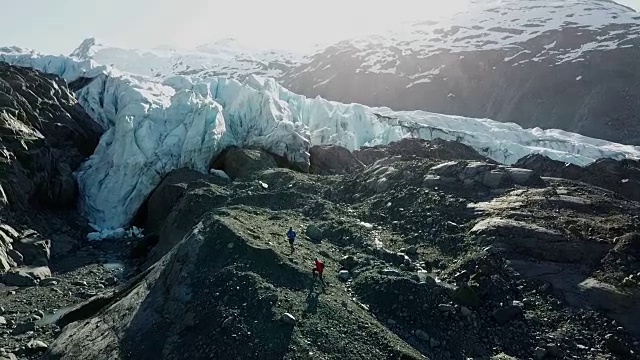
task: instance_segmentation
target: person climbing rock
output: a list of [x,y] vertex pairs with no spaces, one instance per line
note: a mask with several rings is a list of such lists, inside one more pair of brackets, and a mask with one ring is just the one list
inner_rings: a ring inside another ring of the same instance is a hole
[[287,233],[288,240],[291,248],[291,253],[293,253],[295,249],[294,246],[294,244],[296,236],[296,232],[294,231],[292,227],[290,227]]
[[315,267],[312,270],[313,277],[314,279],[314,283],[316,278],[319,278],[324,290],[325,284],[323,277],[323,273],[325,265],[324,264],[319,258],[316,258],[314,262]]

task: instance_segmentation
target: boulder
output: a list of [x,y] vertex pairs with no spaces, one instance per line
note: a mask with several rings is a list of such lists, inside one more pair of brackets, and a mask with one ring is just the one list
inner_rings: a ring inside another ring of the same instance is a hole
[[282,322],[283,322],[290,325],[296,325],[297,320],[296,319],[292,314],[288,313],[284,313],[281,318]]
[[247,149],[235,147],[231,147],[226,149],[217,156],[210,164],[210,168],[222,170],[232,179],[248,177],[261,171],[279,167],[273,155],[263,150],[257,149]]
[[605,343],[608,349],[613,353],[620,356],[629,356],[630,352],[629,349],[625,343],[613,334],[607,334],[605,337]]
[[492,314],[493,318],[495,319],[498,324],[503,325],[523,315],[523,311],[521,307],[513,305],[508,305],[510,306],[503,307],[495,310]]
[[45,266],[49,263],[51,251],[51,241],[48,239],[42,239],[39,234],[32,232],[28,232],[24,238],[14,242],[14,247],[23,257],[23,262],[28,265],[41,266]]
[[21,323],[17,324],[15,328],[13,329],[12,334],[15,335],[21,335],[31,331],[35,331],[36,327],[36,326],[35,322],[31,321],[23,323]]
[[184,194],[189,183],[202,179],[208,178],[208,176],[192,169],[182,168],[168,173],[156,188],[149,196],[147,201],[142,206],[146,214],[144,222],[144,228],[150,233],[155,233],[161,228],[162,224],[173,208]]
[[29,286],[33,286],[37,285],[39,281],[51,276],[51,272],[49,268],[45,266],[39,266],[37,267],[30,266],[26,267],[15,268],[11,269],[4,274],[2,280],[6,285],[11,286],[19,286],[24,287]]
[[318,241],[322,240],[323,236],[323,232],[319,229],[317,225],[313,224],[311,224],[307,226],[305,233],[308,238],[314,241]]
[[502,183],[505,176],[505,172],[498,170],[492,170],[488,172],[483,173],[482,182],[483,185],[493,189],[498,188]]
[[338,274],[338,278],[343,281],[345,281],[349,280],[350,276],[350,275],[349,271],[345,270],[340,270]]
[[531,183],[536,177],[534,171],[529,169],[515,168],[505,168],[508,174],[513,183],[520,185],[525,185]]
[[419,339],[423,341],[429,341],[430,338],[428,334],[425,332],[419,329],[415,331],[415,336]]
[[44,342],[40,340],[34,339],[32,339],[27,343],[26,348],[33,351],[45,351],[48,347],[48,345]]
[[358,260],[352,255],[348,255],[341,258],[339,262],[342,267],[347,270],[350,271],[357,267],[358,265]]
[[363,163],[359,160],[346,148],[336,145],[316,145],[309,148],[310,158],[310,163],[309,172],[313,174],[326,175],[331,175],[344,174],[365,168]]
[[464,284],[453,291],[451,295],[452,300],[464,306],[471,308],[480,306],[481,302],[480,298],[472,288],[466,284]]
[[5,246],[1,244],[0,245],[0,271],[5,271],[10,269],[11,267],[16,266],[16,262],[8,252],[12,251],[14,250],[9,250],[7,251]]
[[560,262],[572,262],[597,263],[611,248],[610,244],[594,242],[574,241],[558,231],[544,228],[533,223],[493,217],[480,221],[470,230],[470,234],[497,238],[503,240],[507,252],[531,256],[541,260]]

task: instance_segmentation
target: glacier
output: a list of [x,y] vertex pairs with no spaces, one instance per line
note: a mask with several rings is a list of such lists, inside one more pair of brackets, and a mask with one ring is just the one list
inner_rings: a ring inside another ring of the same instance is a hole
[[13,47],[0,49],[0,61],[33,68],[60,76],[70,83],[78,80],[93,79],[75,93],[78,101],[105,131],[94,153],[76,172],[80,192],[79,209],[95,229],[105,234],[127,226],[147,197],[170,170],[187,167],[206,173],[211,159],[228,146],[259,147],[285,158],[304,170],[309,167],[309,146],[320,144],[337,144],[353,150],[366,146],[385,144],[407,137],[453,140],[469,145],[484,155],[504,164],[512,164],[527,154],[540,153],[554,159],[583,166],[599,158],[640,158],[640,148],[587,137],[559,130],[525,129],[515,124],[417,111],[394,111],[388,108],[373,108],[358,104],[346,104],[298,95],[279,85],[274,79],[251,75],[242,81],[220,77],[198,80],[185,76],[175,76],[160,80],[120,71],[107,65],[101,65],[90,59],[84,60],[62,56],[43,55],[31,50]]

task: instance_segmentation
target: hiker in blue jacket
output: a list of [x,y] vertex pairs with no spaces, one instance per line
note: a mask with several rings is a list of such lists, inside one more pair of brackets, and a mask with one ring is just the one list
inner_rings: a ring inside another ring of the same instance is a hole
[[288,240],[291,247],[291,253],[295,252],[294,251],[294,243],[296,236],[296,232],[292,229],[294,228],[290,227],[287,233]]

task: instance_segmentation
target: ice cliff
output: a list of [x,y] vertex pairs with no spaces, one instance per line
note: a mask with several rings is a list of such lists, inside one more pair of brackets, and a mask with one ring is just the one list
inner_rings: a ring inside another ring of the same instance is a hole
[[84,108],[106,131],[94,153],[76,172],[81,195],[80,204],[81,210],[97,229],[113,229],[126,226],[146,197],[159,183],[163,175],[176,168],[185,167],[207,172],[210,159],[227,146],[259,146],[305,168],[309,162],[308,147],[317,144],[338,144],[352,150],[368,145],[385,144],[405,137],[436,138],[459,141],[502,163],[511,164],[527,154],[541,153],[554,159],[582,165],[603,157],[617,158],[640,158],[640,148],[608,142],[558,130],[524,129],[515,124],[437,114],[419,111],[397,112],[387,108],[372,108],[357,104],[344,104],[317,98],[311,99],[290,92],[271,79],[250,76],[243,82],[220,77],[195,82],[185,76],[175,76],[160,82],[141,76],[124,73],[107,66],[101,66],[90,60],[79,60],[61,56],[47,56],[15,47],[0,49],[0,61],[30,67],[61,76],[69,82],[91,78],[90,82],[75,93]]

